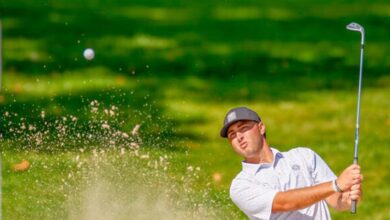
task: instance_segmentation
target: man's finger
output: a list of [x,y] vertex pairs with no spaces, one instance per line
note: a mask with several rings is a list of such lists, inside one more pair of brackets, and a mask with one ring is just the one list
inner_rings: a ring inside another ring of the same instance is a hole
[[360,200],[360,195],[351,195],[350,198],[351,200],[358,201]]
[[351,187],[351,192],[357,190],[361,191],[360,190],[361,185],[360,184],[356,184]]
[[360,184],[362,182],[360,178],[357,178],[352,180],[352,185]]
[[357,164],[353,164],[348,168],[355,169],[359,169],[360,171],[360,166]]
[[360,170],[359,169],[355,169],[350,172],[353,174],[360,174]]

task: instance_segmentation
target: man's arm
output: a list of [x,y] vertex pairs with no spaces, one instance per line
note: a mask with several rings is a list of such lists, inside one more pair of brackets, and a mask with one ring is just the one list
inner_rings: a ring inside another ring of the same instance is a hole
[[[339,199],[341,197],[330,197],[336,193],[333,189],[331,180],[328,182],[322,183],[317,185],[308,187],[290,190],[283,192],[279,192],[276,194],[272,204],[272,212],[278,212],[291,211],[301,209],[316,203],[329,197],[331,201],[331,206],[338,207]],[[341,190],[344,191],[350,190],[354,192],[353,196],[351,196],[351,200],[352,199],[360,200],[360,184],[363,177],[360,173],[360,167],[357,165],[351,165],[343,171],[341,175],[337,179],[337,183]],[[344,205],[341,207],[344,208]]]
[[296,189],[290,190],[283,192],[278,192],[275,196],[272,206],[272,212],[280,212],[298,210],[306,207],[325,199],[336,192],[333,190],[331,181],[319,184],[314,186]]

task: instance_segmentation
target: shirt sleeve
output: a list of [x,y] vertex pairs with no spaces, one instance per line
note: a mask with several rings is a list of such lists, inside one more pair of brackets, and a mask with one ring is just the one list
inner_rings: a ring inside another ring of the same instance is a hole
[[307,157],[306,158],[306,162],[310,170],[312,178],[313,178],[314,182],[314,184],[318,184],[336,179],[337,177],[325,162],[319,155],[312,150],[308,148],[301,148],[301,150],[304,150],[308,152],[305,154],[309,156]]
[[251,219],[270,219],[272,211],[272,206],[273,200],[277,192],[269,186],[265,184],[255,182],[248,179],[242,178],[236,178],[233,182],[230,189],[230,196],[234,203]]

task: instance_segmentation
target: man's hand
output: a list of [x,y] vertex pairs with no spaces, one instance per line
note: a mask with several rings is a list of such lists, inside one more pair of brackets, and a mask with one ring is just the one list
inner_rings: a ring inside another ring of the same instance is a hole
[[361,185],[360,184],[356,184],[351,187],[351,190],[346,191],[342,193],[342,201],[347,204],[349,208],[351,206],[352,200],[354,200],[358,202],[360,201],[362,193],[361,189]]
[[360,172],[360,166],[355,164],[353,164],[345,169],[336,180],[337,184],[342,191],[349,191],[353,192],[351,187],[355,185],[359,185],[354,188],[353,193],[354,197],[357,197],[354,195],[360,194],[360,185],[363,179],[363,177]]
[[334,194],[326,199],[327,203],[339,211],[348,210],[351,206],[353,200],[360,202],[362,194],[361,184],[364,176],[360,173],[360,169],[359,165],[351,165],[344,170],[337,179],[336,182],[338,186],[343,192]]
[[350,204],[351,204],[351,200],[354,200],[358,202],[360,201],[362,193],[361,186],[361,184],[356,184],[352,186],[350,192],[349,191],[350,195],[350,198],[348,202]]
[[351,187],[351,190],[345,191],[339,194],[332,195],[331,197],[327,198],[327,202],[334,208],[340,211],[349,210],[351,206],[352,202],[352,200],[356,200],[358,203],[361,199],[362,193],[361,186],[360,184],[356,184]]

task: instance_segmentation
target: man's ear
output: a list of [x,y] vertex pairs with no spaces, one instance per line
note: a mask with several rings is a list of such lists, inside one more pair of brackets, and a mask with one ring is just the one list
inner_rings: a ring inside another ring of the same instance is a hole
[[265,126],[263,122],[260,122],[256,125],[258,125],[259,130],[261,134],[261,135],[265,136],[266,130]]

